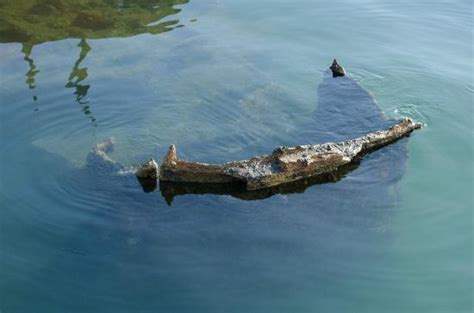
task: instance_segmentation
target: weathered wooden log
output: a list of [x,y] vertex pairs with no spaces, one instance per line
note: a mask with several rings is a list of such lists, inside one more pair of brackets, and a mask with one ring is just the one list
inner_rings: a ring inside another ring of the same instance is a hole
[[369,133],[363,136],[354,139],[336,143],[329,143],[288,147],[280,147],[274,150],[271,155],[258,156],[247,160],[235,161],[222,164],[209,164],[182,160],[178,158],[175,146],[171,146],[161,165],[159,177],[160,181],[169,182],[196,183],[233,183],[237,182],[244,183],[247,191],[264,189],[299,180],[336,171],[341,167],[357,160],[365,154],[391,143],[409,134],[414,130],[419,128],[423,125],[413,122],[410,118],[405,118],[388,129]]

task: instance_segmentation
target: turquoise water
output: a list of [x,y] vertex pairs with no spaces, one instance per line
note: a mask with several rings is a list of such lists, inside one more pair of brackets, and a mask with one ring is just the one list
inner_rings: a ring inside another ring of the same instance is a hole
[[[473,307],[473,101],[473,11],[472,2],[352,1],[102,1],[110,6],[105,16],[85,12],[93,19],[66,29],[67,18],[87,9],[87,2],[67,7],[68,1],[54,0],[48,6],[20,12],[1,0],[2,20],[0,35],[0,125],[1,129],[0,218],[0,312],[471,312]],[[378,125],[360,122],[372,111],[381,111],[389,119],[409,116],[427,126],[400,142],[371,154],[339,181],[249,201],[226,195],[176,195],[170,207],[159,190],[145,194],[133,176],[116,176],[86,165],[86,156],[96,143],[113,136],[116,144],[112,158],[133,167],[152,157],[161,160],[169,144],[175,143],[182,158],[211,162],[221,162],[270,152],[275,146],[339,139]],[[352,82],[345,88],[328,79],[326,71],[335,56],[346,69]],[[32,28],[8,19],[12,13],[37,26]],[[63,9],[57,24],[47,19]],[[32,6],[37,1],[23,0],[19,4]],[[331,120],[345,127],[331,128]],[[365,91],[377,98],[377,107]],[[342,108],[336,115],[330,108]]]

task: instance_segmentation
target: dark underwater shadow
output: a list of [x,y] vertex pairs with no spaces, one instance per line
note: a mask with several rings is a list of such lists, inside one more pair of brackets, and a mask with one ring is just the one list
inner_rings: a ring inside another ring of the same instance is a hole
[[[295,139],[295,144],[308,144],[341,141],[357,137],[373,131],[387,128],[393,124],[394,120],[386,118],[372,95],[351,78],[347,76],[334,78],[327,70],[318,89],[318,104],[311,123],[302,127],[303,131]],[[281,185],[276,187],[253,191],[246,191],[245,185],[240,183],[218,184],[186,183],[159,182],[159,190],[169,205],[173,202],[174,197],[189,194],[207,194],[228,195],[243,200],[260,200],[279,194],[303,193],[307,189],[316,185],[338,182],[360,166],[364,166],[365,160],[359,159],[333,173],[321,175]],[[388,187],[388,182],[398,181],[402,176],[407,157],[406,140],[403,139],[382,149],[387,151],[368,156],[376,165],[379,170],[373,170],[370,177],[365,178],[379,183],[381,188]],[[156,186],[154,183],[141,182],[145,192],[153,191]]]
[[372,95],[349,76],[333,78],[329,71],[323,73],[323,80],[318,87],[318,103],[313,118],[313,124],[305,126],[302,140],[311,140],[311,143],[316,143],[340,141],[357,137],[365,134],[369,132],[389,127],[394,121],[386,118]]

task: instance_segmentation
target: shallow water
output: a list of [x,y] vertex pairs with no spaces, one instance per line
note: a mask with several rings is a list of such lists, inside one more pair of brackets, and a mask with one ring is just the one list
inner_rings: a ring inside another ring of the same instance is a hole
[[[0,99],[1,155],[0,312],[471,312],[473,304],[473,131],[472,2],[386,1],[302,1],[285,3],[272,1],[102,1],[94,11],[86,2],[52,0],[30,10],[38,1],[0,2]],[[175,143],[182,158],[212,162],[221,162],[270,152],[275,146],[343,139],[385,124],[387,119],[408,116],[427,124],[422,130],[365,158],[358,166],[337,182],[313,186],[248,202],[228,195],[177,195],[169,206],[159,191],[145,194],[133,176],[112,176],[100,168],[86,167],[85,159],[93,144],[114,136],[116,145],[112,158],[133,167],[153,156],[161,160],[169,144]],[[346,85],[334,83],[325,71],[335,56],[350,74]],[[366,91],[377,99],[376,105]]]

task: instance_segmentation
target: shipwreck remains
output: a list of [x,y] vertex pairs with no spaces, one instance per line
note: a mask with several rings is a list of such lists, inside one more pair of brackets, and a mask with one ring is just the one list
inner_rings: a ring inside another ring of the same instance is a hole
[[[254,191],[329,173],[335,172],[342,167],[358,160],[364,155],[408,135],[414,130],[419,128],[423,125],[413,122],[410,118],[405,118],[386,130],[376,131],[354,139],[335,143],[329,143],[288,147],[280,147],[274,150],[272,154],[254,157],[248,160],[235,161],[222,164],[210,164],[188,161],[179,159],[174,145],[170,146],[169,150],[162,162],[159,173],[160,182],[207,184],[243,183],[247,191]],[[153,177],[157,169],[156,163],[151,166],[148,162],[136,172],[142,177],[147,176]],[[151,173],[146,175],[148,167]]]
[[[263,199],[277,193],[303,192],[307,187],[312,185],[338,181],[348,173],[359,166],[360,161],[364,155],[407,136],[414,130],[422,127],[422,124],[415,122],[408,118],[389,124],[390,120],[386,119],[378,108],[373,98],[355,82],[346,76],[345,69],[334,60],[330,68],[333,76],[339,79],[326,78],[328,89],[320,90],[320,104],[317,111],[315,127],[319,136],[332,129],[333,137],[319,137],[324,139],[319,142],[330,141],[326,143],[302,145],[291,147],[279,147],[268,155],[257,156],[247,160],[233,161],[222,164],[209,164],[179,159],[175,146],[171,145],[160,166],[152,158],[134,172],[145,192],[156,190],[158,179],[160,191],[168,203],[172,202],[174,196],[182,194],[201,194],[205,193],[228,194],[241,199]],[[100,159],[110,167],[116,165],[106,154],[107,146],[101,146],[96,149]],[[339,118],[336,122],[330,117],[335,114],[339,114]],[[348,140],[350,133],[358,137]],[[333,97],[334,91],[337,97]],[[350,126],[351,132],[347,132]]]

